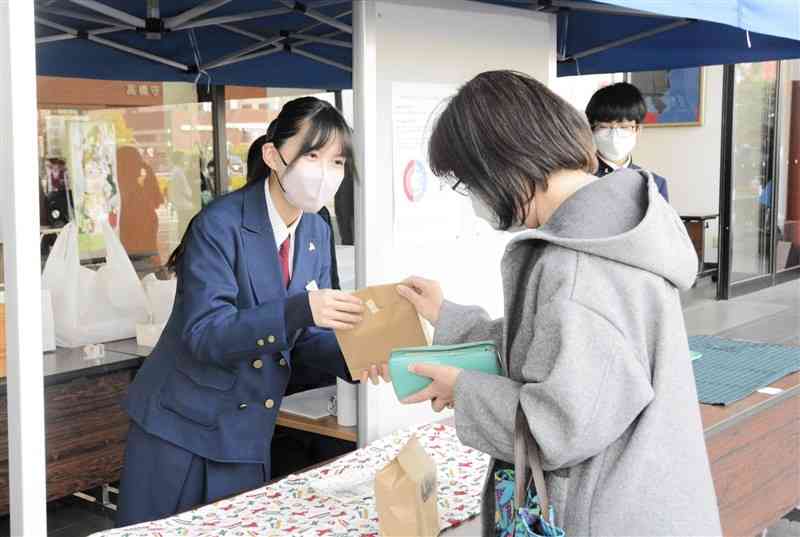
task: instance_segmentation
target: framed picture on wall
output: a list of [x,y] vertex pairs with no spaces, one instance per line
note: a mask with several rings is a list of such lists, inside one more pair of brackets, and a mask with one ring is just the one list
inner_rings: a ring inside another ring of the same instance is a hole
[[626,74],[626,80],[638,88],[644,97],[647,107],[644,125],[649,127],[676,126],[703,126],[704,74],[702,66],[690,68],[636,72]]

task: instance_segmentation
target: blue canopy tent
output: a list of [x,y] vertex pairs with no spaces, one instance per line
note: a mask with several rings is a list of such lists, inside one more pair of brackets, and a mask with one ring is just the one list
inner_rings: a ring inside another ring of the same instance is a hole
[[46,0],[36,4],[37,52],[37,72],[41,75],[106,79],[176,81],[259,86],[323,88],[330,90],[349,88],[352,82],[351,0],[322,0],[306,3],[272,0],[172,0],[168,2],[117,0]]
[[602,3],[552,0],[550,10],[558,10],[558,76],[624,71],[635,71],[750,62],[800,57],[800,3],[796,0],[712,0],[676,1],[652,0],[602,0]]
[[[41,0],[36,4],[38,74],[105,79],[180,81],[263,86],[344,89],[352,86],[351,0],[318,0],[305,3],[287,0],[173,0],[164,3],[157,0]],[[631,71],[770,60],[800,57],[800,0],[705,0],[683,1],[649,0],[484,0],[490,3],[558,14],[559,76],[619,71]]]

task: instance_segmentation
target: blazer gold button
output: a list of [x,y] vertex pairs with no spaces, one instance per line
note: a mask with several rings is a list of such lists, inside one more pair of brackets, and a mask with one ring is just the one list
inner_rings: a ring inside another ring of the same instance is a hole
[[264,345],[265,344],[263,339],[259,339],[257,342],[257,344],[259,347],[263,347]]
[[271,335],[267,338],[268,343],[272,344],[275,343],[276,339],[275,336]]
[[240,410],[246,409],[248,405],[246,403],[242,403],[238,405]]
[[267,409],[270,409],[274,407],[274,401],[271,399],[267,399],[264,404]]
[[285,367],[287,364],[287,362],[284,358],[280,359],[279,364],[280,366]]
[[252,367],[256,369],[261,369],[263,366],[263,362],[261,359],[257,359],[252,362]]

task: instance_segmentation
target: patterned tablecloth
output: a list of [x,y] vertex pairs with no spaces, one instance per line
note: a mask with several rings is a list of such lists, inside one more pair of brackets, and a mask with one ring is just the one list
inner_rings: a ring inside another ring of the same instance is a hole
[[289,477],[271,485],[182,514],[161,520],[95,534],[95,537],[194,536],[222,537],[291,535],[296,536],[333,537],[378,536],[378,524],[372,489],[374,475],[399,453],[412,434],[416,433],[427,452],[437,463],[439,488],[438,493],[440,521],[442,529],[456,526],[480,513],[480,495],[488,463],[488,456],[461,444],[453,427],[439,424],[431,424],[390,435],[320,468]]

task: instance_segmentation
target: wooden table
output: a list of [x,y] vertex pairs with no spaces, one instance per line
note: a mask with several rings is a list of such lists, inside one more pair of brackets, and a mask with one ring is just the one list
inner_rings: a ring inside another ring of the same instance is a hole
[[[283,412],[279,412],[276,424],[283,427],[299,430],[352,442],[357,442],[358,431],[356,427],[344,427],[339,425],[335,417],[329,416],[316,420],[303,417]],[[105,343],[106,348],[116,352],[126,353],[140,357],[148,357],[153,348],[138,346],[134,339],[120,341]]]
[[[800,503],[800,373],[795,373],[771,385],[784,391],[775,395],[756,393],[729,406],[700,405],[702,419],[713,479],[717,494],[724,535],[728,537],[757,536],[777,522]],[[480,517],[444,533],[453,537],[480,536]]]
[[794,373],[770,386],[784,391],[774,396],[756,392],[745,399],[727,406],[700,405],[710,463],[719,505],[724,534],[728,536],[750,536],[759,535],[800,504],[800,373]]
[[[136,345],[135,339],[105,343],[105,356],[97,359],[86,359],[82,349],[59,348],[54,352],[44,354],[47,500],[50,501],[118,481],[121,473],[129,420],[121,404],[137,371],[152,349]],[[335,417],[311,420],[280,412],[277,424],[284,426],[355,442],[357,437],[357,427],[339,427]],[[4,377],[0,382],[0,515],[8,513],[9,497],[7,410],[6,386]]]
[[[117,481],[120,475],[129,420],[120,404],[135,373],[141,365],[141,358],[108,350],[103,358],[89,360],[84,357],[82,349],[58,349],[54,352],[44,354],[44,379],[46,451],[46,488],[48,501]],[[4,378],[0,382],[0,514],[8,513],[9,503],[8,443],[6,382]]]

